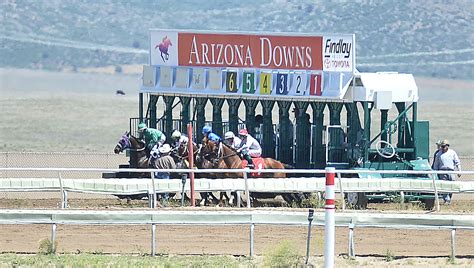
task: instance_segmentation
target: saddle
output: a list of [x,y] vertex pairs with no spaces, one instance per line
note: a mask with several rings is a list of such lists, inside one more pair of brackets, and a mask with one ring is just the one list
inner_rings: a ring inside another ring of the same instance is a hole
[[[254,169],[258,171],[259,170],[265,169],[264,159],[260,157],[256,158],[252,158],[253,163],[255,167]],[[254,177],[258,177],[262,175],[260,172],[253,172],[249,174]],[[246,168],[248,164],[247,160],[243,159],[242,162],[242,168]]]

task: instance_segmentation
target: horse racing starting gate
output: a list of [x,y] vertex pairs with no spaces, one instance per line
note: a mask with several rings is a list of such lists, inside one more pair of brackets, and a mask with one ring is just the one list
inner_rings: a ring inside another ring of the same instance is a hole
[[[356,70],[355,45],[355,36],[351,34],[314,34],[225,32],[157,30],[150,30],[150,53],[149,64],[143,67],[143,78],[139,93],[139,117],[130,119],[130,132],[135,133],[138,122],[146,122],[149,126],[160,129],[169,137],[174,129],[185,130],[188,123],[193,123],[196,142],[202,139],[201,129],[205,125],[211,125],[214,132],[222,136],[228,129],[235,133],[241,128],[246,127],[249,133],[261,141],[263,157],[271,157],[299,168],[322,168],[328,166],[343,168],[395,169],[401,170],[430,168],[426,160],[429,156],[429,136],[428,121],[418,121],[417,113],[418,89],[412,74],[386,73],[361,73]],[[372,123],[379,113],[380,131],[376,131]],[[390,121],[389,114],[394,117]]]

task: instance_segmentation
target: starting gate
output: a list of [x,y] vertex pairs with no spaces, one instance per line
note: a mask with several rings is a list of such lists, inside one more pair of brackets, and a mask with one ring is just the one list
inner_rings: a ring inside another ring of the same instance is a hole
[[[309,35],[283,33],[199,32],[164,30],[150,30],[150,55],[149,64],[144,66],[139,96],[139,117],[130,119],[130,131],[134,133],[139,122],[145,122],[151,127],[161,129],[169,138],[173,130],[185,130],[188,123],[193,123],[196,141],[202,140],[201,128],[205,125],[211,125],[214,132],[221,136],[228,130],[235,132],[244,127],[261,142],[264,157],[271,157],[299,168],[322,168],[326,166],[379,168],[384,169],[410,169],[414,167],[413,160],[420,158],[429,159],[428,122],[417,120],[418,90],[412,74],[384,73],[358,73],[355,64],[355,36],[351,34]],[[380,131],[375,131],[372,125],[376,111],[380,114]],[[389,115],[395,118],[389,121]]]

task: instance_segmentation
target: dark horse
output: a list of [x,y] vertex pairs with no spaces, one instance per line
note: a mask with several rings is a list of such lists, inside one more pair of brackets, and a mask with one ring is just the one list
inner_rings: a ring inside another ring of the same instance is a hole
[[145,143],[141,141],[137,138],[132,135],[127,131],[122,135],[114,149],[114,154],[118,154],[122,152],[128,148],[131,152],[130,168],[149,168],[149,161],[145,148]]
[[[189,150],[188,143],[181,143],[174,151],[173,156],[177,164],[177,168],[187,169],[189,166]],[[200,152],[203,145],[197,145],[193,142],[193,156],[194,166],[199,169],[210,168],[212,165],[207,159],[200,157]],[[200,193],[201,199],[201,205],[209,205],[209,202],[213,203],[217,203],[219,201],[213,193],[203,192]],[[201,178],[214,179],[216,178],[214,173],[195,173],[195,178]]]

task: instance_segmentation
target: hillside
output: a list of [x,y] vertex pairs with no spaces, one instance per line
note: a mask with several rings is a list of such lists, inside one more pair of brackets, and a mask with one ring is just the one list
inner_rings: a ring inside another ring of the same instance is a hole
[[76,0],[63,1],[59,0],[22,1],[0,0],[1,21],[0,38],[0,67],[26,68],[54,70],[75,70],[86,67],[116,66],[116,72],[122,72],[120,65],[147,64],[148,38],[148,28],[247,31],[325,33],[356,33],[357,67],[364,71],[383,71],[388,70],[413,73],[418,76],[473,80],[474,48],[474,34],[472,27],[474,8],[471,1],[334,1],[310,1],[290,0],[260,1],[256,0],[228,1],[211,0],[203,1],[148,1],[136,0],[126,1],[104,0],[98,1]]

